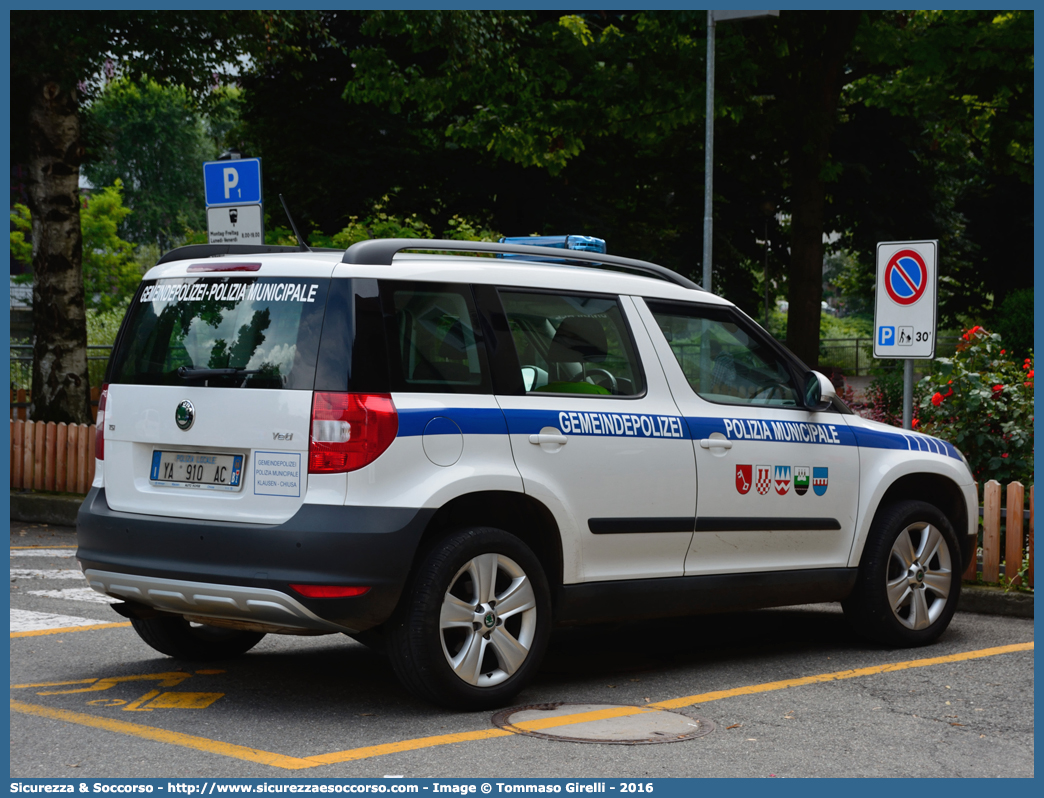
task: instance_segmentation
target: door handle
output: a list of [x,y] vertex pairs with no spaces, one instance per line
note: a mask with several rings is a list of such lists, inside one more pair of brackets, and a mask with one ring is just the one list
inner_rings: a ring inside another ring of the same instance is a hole
[[700,447],[706,449],[716,448],[731,449],[733,445],[732,441],[725,439],[715,439],[704,439],[700,440]]
[[530,443],[537,445],[548,443],[549,444],[558,444],[563,445],[567,443],[567,436],[560,434],[551,434],[541,433],[539,434],[530,434],[529,439]]

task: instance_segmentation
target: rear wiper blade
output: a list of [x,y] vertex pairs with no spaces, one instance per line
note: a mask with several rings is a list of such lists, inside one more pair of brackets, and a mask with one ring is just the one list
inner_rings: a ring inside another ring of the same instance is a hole
[[182,366],[177,369],[178,376],[184,379],[207,378],[229,376],[251,375],[260,373],[259,369],[250,370],[241,367],[237,368],[223,368],[213,369]]

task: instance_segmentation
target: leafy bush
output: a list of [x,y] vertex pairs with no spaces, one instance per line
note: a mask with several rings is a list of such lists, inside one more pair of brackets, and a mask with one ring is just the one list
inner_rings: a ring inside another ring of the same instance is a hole
[[921,430],[951,442],[966,455],[976,480],[996,479],[1002,483],[1018,480],[1028,487],[1033,481],[1033,398],[1034,372],[1032,355],[1017,363],[1002,342],[1001,336],[976,326],[965,332],[953,358],[935,359],[931,372],[921,383],[925,395],[921,403]]
[[1034,302],[1032,289],[1019,289],[1008,294],[1001,304],[994,329],[1015,354],[1024,358],[1032,353],[1034,328]]
[[[389,213],[385,210],[391,199],[386,195],[373,206],[372,211],[366,217],[350,216],[348,225],[330,237],[317,230],[313,230],[306,235],[307,243],[313,247],[328,247],[345,249],[360,241],[376,238],[437,238],[431,226],[416,213],[405,216]],[[443,239],[477,241],[497,241],[502,235],[483,226],[481,222],[454,214],[447,222],[447,229],[441,234]],[[297,238],[289,228],[276,226],[266,230],[264,243],[276,245],[298,245]]]
[[[901,361],[894,361],[898,368],[876,367],[877,373],[866,389],[865,394],[867,402],[863,417],[898,427],[902,426],[903,414],[904,374]],[[912,425],[917,430],[921,422],[919,416],[919,404],[925,390],[920,383],[915,383],[913,393],[913,414]]]

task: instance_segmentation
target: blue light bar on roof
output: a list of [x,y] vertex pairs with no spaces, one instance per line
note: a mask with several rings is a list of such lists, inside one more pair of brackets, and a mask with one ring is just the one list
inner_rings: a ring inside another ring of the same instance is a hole
[[[500,239],[499,243],[519,245],[536,246],[593,252],[603,254],[607,252],[605,240],[596,237],[577,235],[563,235],[561,236],[538,236],[504,237]],[[508,255],[506,257],[521,257]]]

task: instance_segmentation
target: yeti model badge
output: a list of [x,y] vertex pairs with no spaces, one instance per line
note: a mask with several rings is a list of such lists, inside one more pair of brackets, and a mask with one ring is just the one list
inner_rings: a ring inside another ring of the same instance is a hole
[[180,430],[187,431],[194,424],[195,412],[194,407],[189,400],[184,400],[176,406],[175,415],[175,421]]

